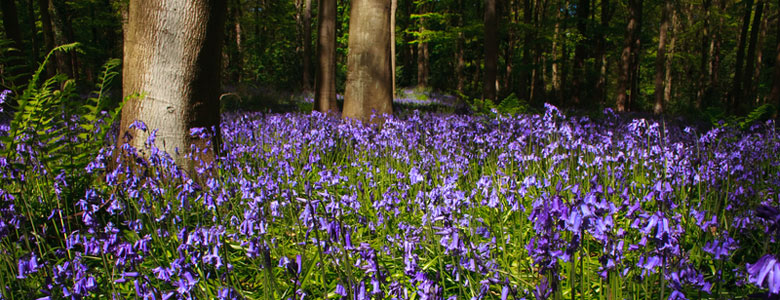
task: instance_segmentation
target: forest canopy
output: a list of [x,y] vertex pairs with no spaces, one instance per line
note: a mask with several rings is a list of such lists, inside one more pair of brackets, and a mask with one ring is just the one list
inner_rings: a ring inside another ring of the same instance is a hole
[[[628,111],[649,111],[694,115],[743,115],[767,104],[777,106],[780,100],[780,85],[774,72],[779,56],[780,19],[776,2],[760,0],[643,1],[577,0],[397,0],[394,18],[395,88],[419,88],[456,95],[464,101],[482,99],[485,91],[486,65],[486,3],[495,5],[496,46],[495,102],[511,97],[537,108],[544,103],[589,111],[610,107]],[[78,51],[57,54],[54,63],[47,67],[48,74],[62,73],[78,81],[86,92],[96,81],[103,64],[111,58],[122,58],[123,27],[126,23],[128,1],[106,0],[2,0],[3,24],[2,85],[17,91],[47,53],[55,46],[76,42],[80,44]],[[245,98],[255,94],[312,92],[315,82],[320,1],[228,0],[224,31],[222,85],[226,92],[236,92]],[[350,1],[338,0],[335,4],[335,80],[337,94],[343,94],[346,81],[349,32]]]

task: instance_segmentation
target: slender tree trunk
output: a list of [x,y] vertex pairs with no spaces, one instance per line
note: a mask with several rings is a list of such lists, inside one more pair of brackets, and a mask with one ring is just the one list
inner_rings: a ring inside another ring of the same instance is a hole
[[[65,3],[61,3],[60,0],[49,0],[49,13],[51,17],[53,33],[54,33],[54,42],[58,45],[67,44],[73,42],[73,35],[71,23],[69,18],[70,14]],[[72,51],[68,53],[57,52],[56,56],[58,72],[65,74],[72,78],[77,79],[77,71],[76,52]]]
[[311,4],[312,0],[304,0],[303,9],[303,68],[302,73],[303,89],[304,93],[309,93],[312,88],[310,80],[311,76],[311,64],[310,62],[311,56]]
[[390,43],[391,51],[390,55],[391,59],[391,72],[393,100],[396,98],[396,31],[396,24],[397,0],[391,0],[390,23]]
[[[753,73],[752,78],[757,82],[762,78],[760,77],[764,59],[763,55],[763,51],[767,33],[768,27],[768,21],[771,16],[767,16],[762,19],[756,49],[756,53],[755,66],[753,69]],[[761,100],[758,95],[759,84],[753,84],[751,81],[749,92],[749,98],[756,104],[760,104]],[[765,8],[769,8],[767,3]]]
[[639,38],[638,33],[640,28],[641,18],[642,0],[629,0],[629,20],[627,25],[626,34],[625,45],[621,53],[620,62],[620,67],[617,84],[617,91],[616,108],[618,112],[623,112],[627,110],[629,102],[627,91],[632,85],[632,79],[633,61],[632,57]]
[[775,24],[776,30],[776,50],[775,59],[773,67],[773,71],[772,86],[770,93],[767,99],[769,103],[774,103],[776,107],[774,118],[778,118],[778,111],[780,111],[780,17],[778,17]]
[[606,40],[604,32],[609,26],[612,16],[612,11],[608,0],[601,0],[601,9],[600,24],[602,29],[596,31],[596,39],[595,62],[594,69],[599,72],[599,74],[593,89],[593,96],[594,100],[603,105],[606,99],[607,70],[606,51]]
[[735,110],[739,113],[743,113],[748,106],[749,108],[749,101],[753,101],[752,89],[753,91],[753,76],[754,66],[756,66],[756,55],[758,46],[758,36],[761,29],[762,17],[764,5],[764,0],[758,0],[753,19],[751,28],[749,45],[747,50],[746,65],[743,76],[743,82],[742,86],[743,96],[741,101],[735,103]]
[[[424,18],[420,18],[420,33],[422,41],[417,44],[417,85],[422,88],[427,87],[428,83],[428,59],[429,59],[427,38],[425,37],[426,33],[425,21]],[[425,11],[420,12],[425,14]]]
[[32,45],[32,52],[33,62],[37,62],[40,56],[39,49],[40,49],[39,40],[37,37],[37,24],[36,26],[37,21],[34,6],[34,0],[28,0],[28,6],[27,4],[28,12],[28,17],[30,20],[30,29]]
[[678,24],[678,19],[676,11],[672,9],[672,22],[671,27],[672,27],[669,45],[669,52],[666,58],[665,64],[664,89],[664,96],[663,100],[666,106],[671,100],[672,90],[672,64],[674,60],[675,49],[677,36]]
[[315,109],[320,112],[338,114],[339,110],[336,99],[336,85],[335,81],[336,71],[336,24],[337,4],[336,0],[319,0],[318,11],[317,66],[316,72]]
[[20,89],[28,79],[22,76],[26,71],[22,50],[24,46],[22,40],[21,30],[18,19],[18,11],[14,0],[0,0],[0,9],[2,9],[2,20],[6,36],[12,40],[14,50],[9,53],[11,56],[8,65],[3,66],[4,78],[10,77],[15,79],[11,82],[3,83],[9,85],[13,85],[14,89]]
[[[44,54],[50,52],[55,46],[54,36],[52,23],[50,14],[49,13],[49,0],[38,0],[39,10],[40,10],[42,27],[44,40]],[[56,73],[56,68],[57,62],[46,66],[47,74],[48,77],[53,77]],[[55,56],[55,60],[57,59]]]
[[711,48],[712,42],[711,38],[712,26],[712,0],[704,0],[702,4],[702,10],[704,11],[705,15],[703,22],[700,49],[700,68],[699,73],[700,73],[698,82],[696,83],[697,87],[696,97],[694,98],[693,107],[699,109],[704,98],[707,97],[708,91],[711,88],[708,83],[710,76],[708,68],[711,52],[712,54]]
[[[525,70],[529,70],[532,64],[531,49],[534,42],[533,37],[532,26],[533,4],[533,0],[523,0],[523,18],[524,32],[522,52],[521,68]],[[531,99],[531,72],[525,71],[519,73],[519,82],[518,87],[519,93],[518,97],[522,99]]]
[[750,25],[751,15],[753,8],[753,0],[745,0],[745,11],[742,22],[742,27],[739,39],[736,56],[735,71],[733,80],[731,93],[729,99],[729,105],[733,112],[735,112],[736,107],[742,98],[742,93],[744,58],[748,37],[748,30]]
[[[343,117],[358,120],[369,121],[372,115],[392,114],[392,89],[390,49],[390,0],[352,0],[351,5],[349,35],[349,50],[347,66],[347,80],[345,88],[345,97]],[[382,118],[373,120],[378,122]]]
[[[560,6],[556,11],[554,30],[552,42],[551,52],[552,58],[551,73],[552,89],[552,94],[556,97],[560,97],[561,91],[560,62],[558,61],[562,59],[562,57],[559,53],[561,52],[559,48],[561,48],[560,38],[560,34],[562,23],[563,16],[561,10]],[[561,2],[565,4],[566,0]]]
[[577,28],[582,38],[575,47],[575,52],[573,64],[572,90],[571,95],[573,104],[577,106],[581,104],[583,97],[582,81],[585,80],[585,61],[587,54],[586,46],[590,41],[587,29],[587,20],[590,13],[590,0],[579,0],[576,13],[577,17]]
[[660,114],[664,113],[664,86],[666,59],[666,47],[667,33],[669,29],[669,15],[673,9],[672,6],[671,0],[664,0],[663,7],[661,14],[661,22],[659,32],[659,41],[655,63],[655,78],[654,83],[655,87],[654,94],[654,114]]
[[235,44],[237,52],[236,53],[237,69],[236,80],[236,84],[241,85],[243,78],[243,56],[244,52],[243,45],[243,32],[241,22],[243,16],[242,9],[242,5],[240,0],[236,0],[236,4],[235,8],[233,12],[235,21],[234,26]]
[[485,71],[483,79],[483,99],[496,101],[496,81],[498,50],[497,25],[496,0],[485,0],[485,12],[484,16],[485,30]]
[[[465,94],[465,80],[466,82],[465,73],[465,40],[464,35],[462,29],[464,25],[463,17],[463,13],[459,13],[457,17],[458,22],[457,27],[459,28],[458,33],[456,44],[456,60],[457,92],[458,90],[459,97]],[[458,0],[458,11],[463,12],[463,0]]]
[[[124,44],[123,94],[127,96],[137,93],[143,93],[144,97],[130,97],[123,110],[120,132],[128,132],[135,137],[128,143],[143,152],[144,145],[151,130],[157,129],[156,145],[173,157],[178,165],[192,173],[198,164],[189,160],[185,156],[193,146],[206,152],[195,156],[207,163],[213,162],[219,146],[219,110],[221,49],[223,42],[226,2],[221,0],[130,0],[127,27]],[[190,136],[191,128],[205,128],[215,133],[215,137],[209,140]],[[143,121],[149,129],[145,132],[140,130],[128,131],[130,126],[136,120]]]
[[17,8],[14,0],[0,0],[0,9],[2,9],[2,18],[3,24],[5,31],[6,36],[12,40],[16,45],[17,49],[21,49],[22,43],[22,37],[20,25],[19,25]]

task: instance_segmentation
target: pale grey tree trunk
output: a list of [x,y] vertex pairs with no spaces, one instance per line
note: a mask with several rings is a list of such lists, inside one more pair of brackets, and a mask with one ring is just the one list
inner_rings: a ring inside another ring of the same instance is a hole
[[344,118],[357,119],[368,122],[372,114],[392,114],[392,90],[390,50],[390,0],[352,0],[349,31],[349,46],[347,78],[345,89]]
[[[123,134],[135,120],[143,121],[149,129],[146,133],[139,130],[129,131],[134,137],[129,144],[141,150],[151,130],[158,129],[156,145],[174,158],[177,164],[186,170],[192,170],[195,165],[184,158],[192,146],[208,150],[199,157],[207,162],[213,160],[218,142],[221,48],[223,40],[226,5],[224,0],[130,0],[124,43],[123,92],[124,96],[139,93],[143,96],[129,98],[123,110],[120,130]],[[203,140],[190,137],[190,129],[199,127],[214,128],[217,134],[210,140]]]

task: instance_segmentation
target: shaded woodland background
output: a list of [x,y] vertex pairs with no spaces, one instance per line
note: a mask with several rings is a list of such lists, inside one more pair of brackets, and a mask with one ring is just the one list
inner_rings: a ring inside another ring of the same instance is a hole
[[[675,114],[718,116],[746,114],[757,109],[773,112],[780,102],[780,82],[775,67],[780,59],[780,33],[779,2],[758,0],[645,1],[583,0],[398,0],[395,25],[396,87],[438,91],[457,95],[465,101],[483,98],[485,47],[485,4],[495,1],[498,35],[497,102],[511,96],[538,108],[546,102],[562,107],[589,110],[613,107],[620,111],[651,111]],[[110,59],[122,57],[123,22],[128,1],[123,0],[2,0],[2,86],[18,91],[47,52],[57,45],[75,42],[81,43],[80,52],[58,53],[47,71],[47,75],[64,74],[89,87],[95,82],[103,64]],[[259,97],[271,102],[279,95],[312,91],[314,83],[317,31],[317,0],[228,0],[228,10],[223,51],[223,88],[244,97]],[[345,81],[350,1],[339,0],[336,20],[337,52],[336,84],[338,93],[343,93]]]

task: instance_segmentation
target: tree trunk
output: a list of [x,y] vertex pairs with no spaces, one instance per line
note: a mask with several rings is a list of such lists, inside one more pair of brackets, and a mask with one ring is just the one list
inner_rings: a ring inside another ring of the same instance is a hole
[[[66,3],[60,2],[62,0],[49,0],[49,13],[51,17],[54,41],[57,46],[74,42],[74,36],[70,19],[70,13]],[[69,53],[64,53],[60,52],[56,53],[57,68],[59,73],[65,74],[71,78],[77,79],[78,74],[77,65],[78,67],[77,56],[76,58],[77,52],[73,51]]]
[[485,43],[484,47],[485,59],[485,72],[483,76],[483,99],[488,100],[496,101],[496,81],[498,50],[497,25],[496,0],[485,0],[484,22],[485,26]]
[[745,69],[744,69],[742,89],[743,96],[741,100],[735,103],[736,112],[743,113],[748,106],[749,108],[749,101],[753,100],[751,92],[753,84],[753,76],[754,66],[756,66],[756,55],[758,43],[758,34],[761,29],[761,23],[764,5],[764,0],[760,0],[756,3],[756,7],[752,23],[749,44],[747,52],[746,65]]
[[[55,46],[53,28],[50,14],[49,13],[49,0],[38,0],[38,3],[41,16],[42,29],[43,33],[44,41],[44,53],[48,54]],[[47,76],[51,77],[55,76],[56,72],[56,67],[57,63],[55,62],[46,66]],[[57,60],[56,56],[54,60]]]
[[[562,23],[563,16],[562,15],[562,9],[559,7],[556,11],[555,21],[551,52],[552,57],[551,74],[552,89],[552,93],[555,97],[559,97],[561,93],[560,63],[559,60],[563,59],[559,54],[561,46],[560,40],[560,34]],[[561,2],[565,5],[565,0]]]
[[28,6],[27,4],[28,12],[28,17],[30,21],[29,25],[31,36],[32,48],[32,52],[33,62],[38,62],[40,55],[39,51],[40,47],[38,38],[37,37],[37,22],[35,13],[34,2],[33,0],[28,0]]
[[585,61],[587,54],[586,45],[590,43],[590,42],[587,30],[587,20],[590,13],[590,0],[579,0],[576,11],[577,19],[577,27],[578,31],[582,37],[577,43],[575,47],[575,52],[573,64],[572,91],[571,90],[572,103],[575,105],[579,105],[582,101],[583,96],[582,81],[585,80]]
[[336,0],[319,0],[318,11],[317,65],[315,83],[316,87],[315,92],[315,109],[320,112],[338,114],[339,110],[336,99],[336,86],[335,82],[336,70],[336,23],[337,5]]
[[[457,14],[457,20],[458,34],[456,44],[456,68],[455,68],[457,80],[457,86],[456,88],[460,97],[465,94],[465,80],[466,82],[465,73],[465,40],[463,32],[464,20],[463,13]],[[458,11],[463,11],[463,0],[458,0]]]
[[304,0],[303,15],[303,60],[302,77],[303,89],[304,93],[308,93],[311,91],[310,74],[311,62],[310,64],[311,52],[311,4],[312,0]]
[[[352,0],[351,5],[349,31],[349,47],[347,67],[347,80],[345,88],[345,97],[343,117],[356,120],[369,121],[372,115],[392,114],[392,85],[390,65],[390,0]],[[378,122],[382,118],[373,120]]]
[[606,46],[607,43],[604,32],[609,26],[613,13],[608,0],[601,0],[601,15],[600,20],[601,30],[596,30],[596,38],[595,63],[594,70],[598,71],[599,74],[593,89],[593,99],[603,105],[606,99],[607,69]]
[[3,74],[3,78],[14,78],[13,82],[3,83],[11,86],[15,90],[20,89],[25,83],[27,79],[22,75],[26,72],[25,69],[24,54],[22,53],[23,45],[20,25],[19,25],[17,8],[14,0],[0,0],[0,9],[2,9],[2,19],[6,37],[10,38],[13,43],[14,50],[10,52],[10,59],[7,65],[3,66],[3,71],[9,74]]
[[391,61],[391,74],[393,99],[397,98],[396,97],[396,35],[395,33],[396,29],[396,20],[397,4],[397,0],[391,0],[390,23],[390,45],[391,49],[390,53]]
[[14,0],[0,0],[0,9],[2,9],[2,18],[6,36],[12,40],[16,45],[14,46],[18,49],[21,49],[22,43],[22,38],[21,31],[18,19],[18,14],[16,5]]
[[640,27],[641,19],[642,0],[629,0],[629,18],[626,30],[626,34],[625,45],[621,53],[620,62],[620,67],[617,84],[617,91],[616,108],[618,112],[623,112],[627,110],[629,102],[627,91],[632,85],[633,57],[634,49],[637,45],[639,37],[638,35]]
[[[157,129],[157,146],[172,156],[178,165],[191,172],[198,166],[194,161],[187,160],[185,156],[193,146],[204,151],[198,157],[208,163],[213,161],[219,146],[219,110],[221,50],[226,12],[226,2],[221,0],[130,0],[124,45],[123,90],[125,96],[141,93],[143,97],[130,97],[123,110],[120,131],[124,133],[135,120],[143,121],[150,130],[145,132],[138,130],[128,132],[135,137],[128,143],[141,151],[152,129]],[[189,136],[192,128],[214,129],[215,137],[207,140]]]
[[[532,65],[531,49],[534,42],[533,33],[531,29],[533,21],[532,17],[533,13],[533,0],[523,0],[523,19],[524,31],[521,66],[524,71],[519,74],[518,92],[519,91],[518,97],[521,99],[531,99],[531,72],[528,71]],[[487,12],[486,10],[485,28],[487,31]],[[487,42],[487,34],[485,41]],[[487,44],[486,45],[486,52],[487,50]],[[487,62],[485,66],[487,67]]]
[[[752,78],[757,81],[758,81],[762,78],[760,77],[764,59],[763,55],[764,45],[765,44],[768,27],[768,22],[771,17],[767,15],[766,17],[762,18],[756,49],[755,60],[755,66],[753,69],[753,73]],[[758,94],[758,89],[760,84],[754,84],[753,85],[751,81],[750,88],[748,91],[749,95],[748,99],[752,99],[757,105],[760,104],[761,100]],[[768,9],[768,5],[767,3],[765,8]]]
[[745,0],[745,11],[742,22],[742,27],[739,39],[736,57],[735,71],[733,80],[731,93],[729,99],[729,105],[734,113],[736,108],[736,107],[742,98],[742,85],[745,49],[747,44],[748,30],[750,25],[751,13],[753,9],[753,0]]
[[665,64],[664,89],[664,93],[663,102],[666,104],[670,103],[671,99],[672,91],[672,64],[674,60],[674,56],[677,36],[678,25],[678,21],[677,12],[674,10],[671,11],[672,18],[671,25],[672,31],[670,36],[669,49],[669,53],[666,58]]
[[667,34],[669,27],[669,15],[673,9],[672,6],[671,0],[664,0],[663,7],[661,14],[661,22],[659,32],[659,41],[655,63],[654,96],[655,103],[653,112],[656,114],[660,114],[664,113],[664,87],[666,55],[666,46]]
[[774,118],[778,118],[778,111],[780,111],[780,17],[778,17],[775,25],[777,30],[776,37],[776,50],[775,59],[773,67],[773,71],[772,86],[771,91],[767,99],[769,103],[774,103],[776,107]]
[[428,68],[429,55],[428,50],[428,44],[426,40],[425,34],[426,28],[424,19],[420,18],[420,36],[421,41],[418,42],[417,47],[417,86],[421,88],[425,88],[428,84],[428,77],[429,73]]
[[234,28],[233,28],[235,40],[236,52],[236,84],[240,85],[243,78],[243,33],[241,24],[241,20],[243,16],[241,4],[241,0],[236,0],[235,7],[233,11],[234,24]]

